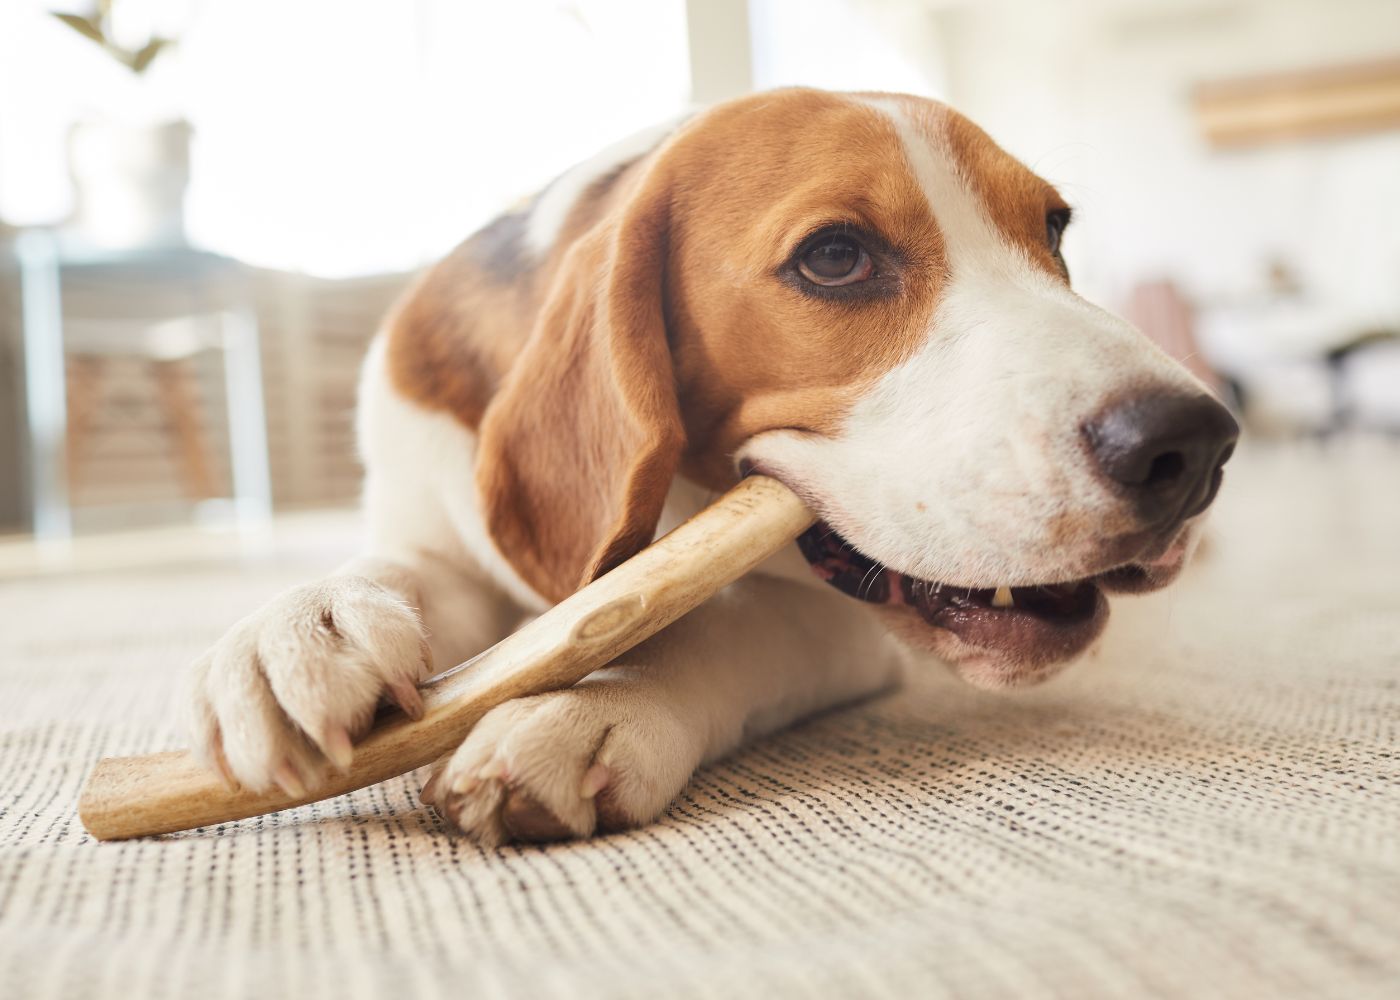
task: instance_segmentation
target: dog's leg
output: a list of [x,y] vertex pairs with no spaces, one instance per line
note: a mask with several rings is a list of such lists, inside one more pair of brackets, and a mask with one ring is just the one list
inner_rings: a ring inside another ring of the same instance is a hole
[[573,689],[507,703],[486,715],[457,751],[433,772],[423,797],[451,822],[488,845],[510,840],[547,840],[642,825],[658,816],[686,784],[696,766],[729,753],[741,743],[820,710],[889,688],[899,680],[899,657],[892,642],[853,601],[797,583],[756,576],[745,579]]
[[463,544],[452,504],[470,501],[472,441],[465,430],[445,416],[423,412],[399,399],[386,377],[382,342],[376,342],[366,361],[360,388],[359,439],[367,471],[364,500],[368,538],[366,554],[325,579],[294,588],[240,622],[196,662],[187,704],[192,748],[205,763],[245,786],[261,790],[275,784],[293,796],[320,783],[327,763],[343,766],[353,753],[352,741],[368,727],[381,697],[394,700],[412,714],[420,703],[415,685],[430,673],[432,662],[450,666],[497,642],[517,624],[523,612]]
[[319,786],[327,764],[344,767],[351,760],[353,741],[368,729],[381,698],[394,701],[414,716],[422,707],[415,685],[431,673],[434,660],[450,665],[498,641],[520,617],[517,607],[471,569],[422,556],[388,559],[362,556],[327,578],[291,589],[235,625],[195,663],[186,704],[191,748],[208,765],[244,786],[261,790],[275,784],[293,796]]

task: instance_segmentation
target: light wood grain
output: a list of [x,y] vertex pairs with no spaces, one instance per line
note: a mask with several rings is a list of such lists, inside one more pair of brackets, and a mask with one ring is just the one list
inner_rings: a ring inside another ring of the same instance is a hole
[[87,781],[78,807],[85,828],[100,840],[124,839],[196,828],[293,807],[382,781],[433,761],[454,748],[484,713],[507,700],[568,687],[666,626],[776,552],[812,523],[813,517],[800,499],[775,480],[757,475],[746,479],[709,507],[603,577],[584,588],[471,661],[431,681],[423,690],[426,714],[417,722],[396,714],[386,716],[357,747],[352,766],[309,796],[294,799],[280,792],[230,790],[183,751],[100,760]]
[[1400,128],[1400,59],[1318,69],[1201,85],[1193,93],[1196,115],[1207,138],[1215,147],[1230,148]]

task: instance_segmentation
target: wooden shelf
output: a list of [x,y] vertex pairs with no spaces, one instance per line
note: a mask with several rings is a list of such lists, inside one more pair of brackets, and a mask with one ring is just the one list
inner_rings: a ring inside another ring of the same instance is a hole
[[1198,85],[1192,96],[1196,114],[1208,141],[1219,148],[1235,148],[1400,128],[1400,58],[1378,62],[1314,69]]

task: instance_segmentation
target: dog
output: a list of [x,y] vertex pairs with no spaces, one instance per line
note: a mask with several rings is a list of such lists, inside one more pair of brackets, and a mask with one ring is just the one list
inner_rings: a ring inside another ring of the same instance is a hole
[[194,665],[188,705],[193,751],[229,782],[301,797],[350,758],[382,699],[421,714],[417,684],[440,665],[461,662],[642,548],[752,470],[780,479],[816,511],[819,522],[793,546],[575,688],[507,703],[486,715],[455,752],[436,765],[421,794],[449,823],[487,845],[577,837],[638,826],[659,817],[700,765],[809,714],[891,689],[912,661],[940,661],[978,687],[1007,688],[1043,681],[1086,650],[1106,624],[1106,593],[1156,590],[1181,572],[1239,431],[1232,417],[1193,376],[1133,328],[1074,294],[1059,246],[1072,212],[1057,192],[947,105],[913,96],[790,89],[730,101],[597,156],[472,236],[421,278],[392,311],[368,352],[358,392],[367,535],[363,554],[328,578],[293,589],[237,624]]

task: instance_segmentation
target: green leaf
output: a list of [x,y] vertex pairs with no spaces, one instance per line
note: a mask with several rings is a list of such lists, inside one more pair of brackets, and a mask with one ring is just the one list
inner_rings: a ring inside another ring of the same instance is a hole
[[105,44],[106,40],[100,22],[97,18],[87,18],[76,14],[56,12],[50,12],[58,19],[82,35],[100,44]]
[[129,65],[136,74],[140,74],[144,72],[163,48],[169,44],[170,40],[158,37],[154,37],[132,56]]

